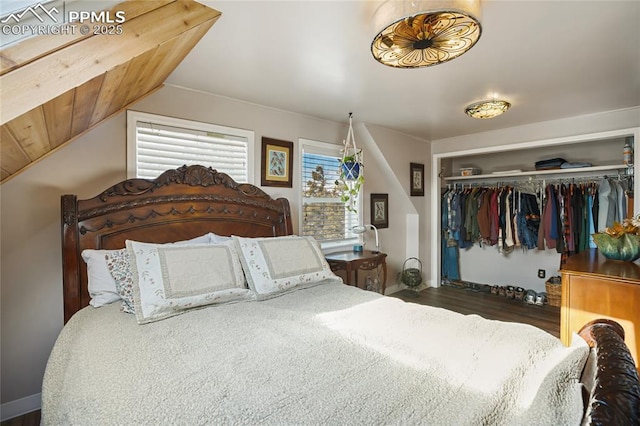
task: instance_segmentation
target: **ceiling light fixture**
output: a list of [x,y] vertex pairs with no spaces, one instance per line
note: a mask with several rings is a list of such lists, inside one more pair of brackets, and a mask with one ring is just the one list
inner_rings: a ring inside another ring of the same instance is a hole
[[509,102],[502,100],[492,99],[490,100],[486,100],[470,104],[465,109],[465,113],[471,117],[481,119],[489,119],[501,115],[509,109],[511,105]]
[[480,15],[480,0],[408,1],[387,0],[374,13],[374,22],[376,29],[383,28],[375,37],[371,45],[371,50],[374,58],[383,64],[398,68],[414,68],[435,65],[451,60],[463,54],[476,44],[481,34]]

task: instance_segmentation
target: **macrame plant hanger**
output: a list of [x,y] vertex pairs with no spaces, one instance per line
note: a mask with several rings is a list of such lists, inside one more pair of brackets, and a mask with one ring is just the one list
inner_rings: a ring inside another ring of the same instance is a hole
[[363,171],[364,167],[362,163],[362,153],[356,146],[352,122],[352,114],[350,111],[349,116],[349,127],[347,137],[343,142],[342,157],[340,164],[340,179],[335,183],[339,185],[341,192],[340,199],[346,204],[346,208],[351,212],[356,213],[356,208],[360,191],[364,180]]
[[344,144],[342,162],[346,180],[354,180],[358,178],[359,174],[363,172],[361,169],[361,154],[358,150],[356,144],[352,124],[352,115],[351,111],[349,114],[349,127],[347,137],[342,143]]

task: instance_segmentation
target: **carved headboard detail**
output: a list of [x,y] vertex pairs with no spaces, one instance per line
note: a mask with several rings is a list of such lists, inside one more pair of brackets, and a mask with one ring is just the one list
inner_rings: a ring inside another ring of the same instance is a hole
[[291,213],[288,200],[284,198],[274,199],[255,185],[237,183],[230,177],[211,168],[195,165],[166,171],[155,179],[129,179],[116,184],[93,198],[79,201],[75,195],[63,195],[61,199],[62,221],[63,275],[65,323],[77,311],[88,304],[86,267],[80,255],[84,249],[124,249],[126,239],[149,242],[162,243],[193,238],[211,232],[221,235],[234,235],[250,237],[292,235]]

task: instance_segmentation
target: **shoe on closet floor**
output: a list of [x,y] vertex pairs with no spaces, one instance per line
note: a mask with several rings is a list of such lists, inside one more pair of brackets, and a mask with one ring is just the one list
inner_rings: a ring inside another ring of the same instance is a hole
[[524,300],[525,294],[525,290],[521,287],[516,287],[515,290],[515,300],[522,301]]
[[531,290],[527,290],[525,293],[524,300],[526,303],[531,304],[535,304],[537,296],[537,294],[535,291]]
[[507,286],[506,291],[506,297],[509,299],[514,299],[515,297],[515,287],[511,286]]
[[535,304],[541,306],[548,303],[547,294],[546,292],[542,292],[537,294]]

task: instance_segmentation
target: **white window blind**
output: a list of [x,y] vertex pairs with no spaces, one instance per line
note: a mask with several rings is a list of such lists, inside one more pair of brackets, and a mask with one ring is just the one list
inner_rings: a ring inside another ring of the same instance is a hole
[[[358,236],[349,230],[359,223],[359,214],[347,210],[345,203],[340,200],[340,195],[336,187],[335,182],[339,173],[340,147],[332,144],[301,140],[302,178],[301,210],[300,231],[302,235],[309,235],[315,237],[321,244],[323,248],[329,248],[345,245],[352,245],[359,241]],[[360,197],[355,209],[360,213],[361,199]]]
[[253,144],[253,132],[204,123],[140,113],[130,112],[128,125],[130,138],[129,145],[129,169],[134,169],[136,173],[130,173],[131,177],[154,178],[166,170],[186,165],[199,164],[226,173],[236,181],[242,183],[250,182],[250,148]]

